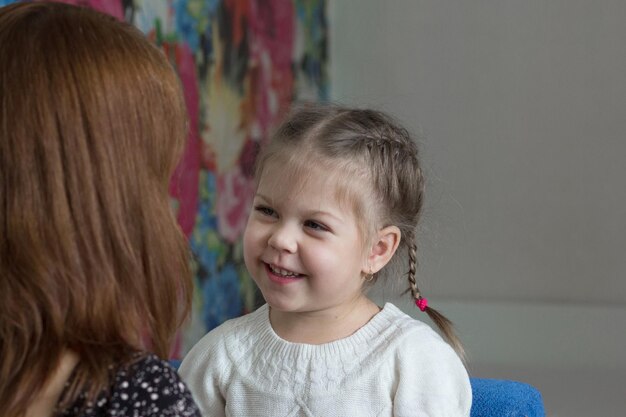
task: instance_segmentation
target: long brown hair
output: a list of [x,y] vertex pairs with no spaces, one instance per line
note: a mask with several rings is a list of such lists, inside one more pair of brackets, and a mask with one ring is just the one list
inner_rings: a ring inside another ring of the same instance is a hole
[[[357,215],[361,220],[365,240],[370,239],[378,228],[395,224],[401,231],[399,250],[394,254],[394,258],[400,258],[406,262],[404,266],[409,291],[415,301],[423,298],[417,283],[417,245],[414,233],[421,217],[424,199],[425,181],[416,143],[407,130],[385,113],[369,109],[348,108],[327,104],[306,103],[296,107],[277,130],[258,158],[256,174],[258,180],[269,160],[281,159],[283,165],[295,170],[291,177],[304,177],[311,164],[324,166],[326,175],[336,175],[338,182],[340,198],[351,200]],[[425,311],[437,326],[462,359],[465,352],[448,319],[432,307],[426,307]],[[387,270],[387,266],[373,276],[375,280]]]
[[170,208],[167,184],[184,146],[187,126],[186,112],[179,81],[164,55],[134,27],[89,9],[54,3],[23,3],[0,8],[0,416],[21,416],[55,369],[63,352],[69,349],[80,355],[66,402],[72,401],[81,390],[88,390],[92,396],[110,383],[109,367],[127,363],[141,351],[151,350],[166,359],[172,338],[190,308],[192,284],[187,244]]

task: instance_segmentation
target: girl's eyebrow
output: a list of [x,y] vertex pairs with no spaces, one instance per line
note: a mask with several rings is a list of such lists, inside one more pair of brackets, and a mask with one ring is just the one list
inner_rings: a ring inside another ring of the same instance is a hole
[[256,192],[255,197],[258,197],[268,202],[272,201],[271,200],[262,194],[258,193],[257,194]]
[[330,217],[337,221],[337,222],[341,222],[344,220],[343,219],[332,213],[327,211],[319,210],[315,210],[313,211],[309,211],[305,212],[306,217],[326,216]]

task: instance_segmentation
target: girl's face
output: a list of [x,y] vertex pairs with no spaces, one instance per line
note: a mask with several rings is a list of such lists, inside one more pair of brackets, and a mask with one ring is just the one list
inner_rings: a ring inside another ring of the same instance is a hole
[[341,204],[336,198],[336,188],[322,169],[314,170],[305,182],[290,181],[289,176],[280,165],[270,163],[265,168],[259,183],[244,236],[244,256],[246,265],[268,304],[274,309],[287,313],[292,312],[300,313],[329,311],[348,306],[364,297],[362,290],[363,274],[367,272],[367,263],[362,238],[353,209],[347,204]]

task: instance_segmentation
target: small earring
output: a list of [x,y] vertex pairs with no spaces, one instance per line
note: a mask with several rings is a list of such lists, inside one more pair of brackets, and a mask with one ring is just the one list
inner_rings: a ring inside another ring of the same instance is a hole
[[374,274],[371,272],[370,272],[365,275],[365,282],[369,282],[373,281],[374,277]]

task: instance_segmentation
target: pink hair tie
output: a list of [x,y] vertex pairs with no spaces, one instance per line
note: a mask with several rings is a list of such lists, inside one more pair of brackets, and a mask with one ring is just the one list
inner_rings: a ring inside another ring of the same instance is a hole
[[420,297],[419,298],[415,300],[415,305],[423,312],[425,311],[428,306],[428,301],[426,298]]

